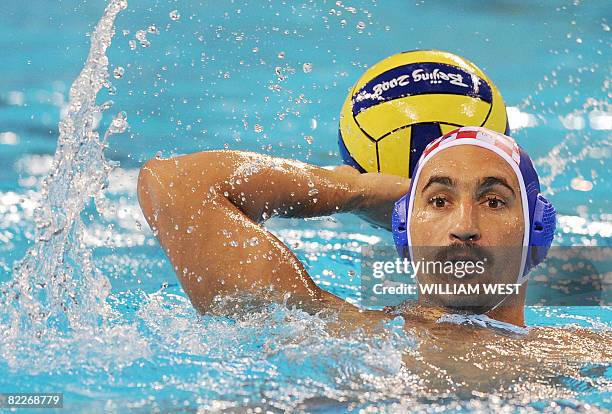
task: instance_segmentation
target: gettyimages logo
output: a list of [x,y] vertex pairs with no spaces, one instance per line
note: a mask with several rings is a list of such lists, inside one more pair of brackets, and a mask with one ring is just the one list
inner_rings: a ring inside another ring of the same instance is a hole
[[547,260],[529,273],[529,279],[521,293],[521,285],[517,281],[524,262],[531,253],[527,247],[486,247],[463,245],[440,247],[413,247],[413,258],[399,258],[393,246],[362,247],[361,284],[362,303],[366,306],[395,306],[407,300],[415,300],[422,297],[444,306],[478,310],[495,305],[509,296],[526,294],[526,305],[575,306],[608,306],[612,304],[610,292],[612,269],[612,248],[602,247],[552,247]]
[[375,261],[372,263],[373,277],[381,279],[387,274],[404,274],[409,275],[413,278],[418,278],[419,273],[429,274],[430,273],[439,273],[455,277],[459,279],[476,274],[481,276],[485,271],[485,265],[487,262],[487,258],[480,260],[473,261],[469,260],[460,260],[454,261],[448,260],[444,261],[438,260],[429,261],[422,258],[420,260],[414,261],[404,258],[405,259],[396,258],[395,261]]

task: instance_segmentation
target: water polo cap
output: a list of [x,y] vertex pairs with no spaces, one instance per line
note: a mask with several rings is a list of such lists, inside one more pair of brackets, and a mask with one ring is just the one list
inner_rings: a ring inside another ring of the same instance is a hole
[[425,164],[438,153],[448,148],[461,145],[472,145],[481,147],[491,150],[507,162],[513,169],[518,179],[522,201],[525,229],[523,244],[524,248],[522,253],[521,266],[517,282],[522,284],[527,278],[530,270],[545,259],[552,241],[556,226],[556,211],[552,205],[540,192],[540,186],[538,176],[528,155],[511,137],[480,127],[462,127],[440,137],[431,142],[424,150],[415,169],[410,185],[408,193],[396,202],[392,215],[392,226],[395,245],[401,257],[410,257],[412,253],[412,246],[409,225],[417,183],[421,172]]

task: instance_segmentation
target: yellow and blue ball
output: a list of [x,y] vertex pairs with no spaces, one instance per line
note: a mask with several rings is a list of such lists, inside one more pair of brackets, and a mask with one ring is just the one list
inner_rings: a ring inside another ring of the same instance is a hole
[[505,105],[501,94],[486,74],[470,61],[448,52],[432,50],[420,50],[396,54],[379,62],[366,71],[352,88],[341,110],[339,129],[339,142],[340,152],[345,162],[364,172],[377,172],[410,177],[418,159],[427,144],[441,135],[463,126],[480,126],[503,133],[509,132]]

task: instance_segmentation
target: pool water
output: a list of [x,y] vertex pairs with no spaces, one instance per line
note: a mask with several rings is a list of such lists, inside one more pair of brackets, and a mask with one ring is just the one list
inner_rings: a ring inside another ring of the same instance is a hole
[[[93,299],[83,305],[83,312],[36,335],[25,325],[10,325],[7,311],[0,318],[0,392],[62,392],[68,412],[267,411],[343,412],[470,411],[514,410],[562,412],[598,411],[612,408],[612,355],[609,349],[612,311],[609,307],[528,307],[526,324],[540,328],[526,337],[469,326],[453,327],[473,339],[459,344],[451,328],[428,334],[410,328],[400,317],[372,332],[330,329],[336,317],[333,311],[314,315],[275,301],[259,302],[247,295],[219,299],[214,313],[202,316],[194,311],[139,210],[134,189],[139,166],[147,159],[210,149],[250,150],[329,166],[340,162],[336,141],[339,109],[349,87],[367,66],[395,52],[419,48],[448,50],[467,57],[486,71],[499,87],[508,106],[513,136],[533,157],[542,175],[545,192],[560,212],[555,244],[563,246],[611,246],[612,224],[609,195],[612,116],[609,100],[610,9],[606,2],[405,2],[401,1],[295,2],[130,0],[128,9],[118,14],[114,42],[107,51],[111,85],[102,88],[96,102],[115,101],[97,129],[105,131],[116,112],[125,111],[129,125],[127,132],[110,136],[105,158],[119,162],[109,177],[104,197],[73,193],[88,202],[82,216],[84,233],[74,251],[91,258],[92,270],[73,256],[74,290],[87,297],[85,288],[94,287]],[[35,245],[42,179],[52,170],[60,117],[68,114],[68,89],[83,67],[89,48],[90,34],[103,13],[106,1],[65,0],[55,3],[5,0],[0,7],[0,41],[4,55],[0,90],[0,282],[6,284],[15,277],[14,265]],[[391,236],[349,214],[329,218],[268,221],[267,226],[294,250],[319,285],[355,304],[360,302],[360,247],[390,243]],[[40,264],[53,255],[43,250]]]

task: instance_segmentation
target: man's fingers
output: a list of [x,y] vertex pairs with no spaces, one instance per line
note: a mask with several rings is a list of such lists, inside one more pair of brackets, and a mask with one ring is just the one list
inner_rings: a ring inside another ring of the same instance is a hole
[[340,174],[351,175],[357,175],[362,174],[356,169],[348,165],[341,165],[333,168],[333,172],[334,171]]

